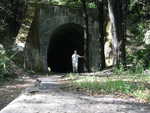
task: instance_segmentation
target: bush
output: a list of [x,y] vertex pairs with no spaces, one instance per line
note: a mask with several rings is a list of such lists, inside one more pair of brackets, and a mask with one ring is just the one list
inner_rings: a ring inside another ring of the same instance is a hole
[[0,78],[8,77],[11,73],[10,69],[11,63],[12,58],[16,55],[16,53],[12,55],[9,55],[8,50],[7,52],[1,44],[0,45],[0,70],[1,74],[0,72]]
[[150,60],[150,51],[149,53],[150,49],[148,48],[144,48],[146,49],[142,49],[134,52],[133,55],[128,55],[127,60],[127,64],[128,64],[132,65],[129,70],[133,72],[134,73],[142,73],[145,69],[149,69],[150,63],[149,58]]

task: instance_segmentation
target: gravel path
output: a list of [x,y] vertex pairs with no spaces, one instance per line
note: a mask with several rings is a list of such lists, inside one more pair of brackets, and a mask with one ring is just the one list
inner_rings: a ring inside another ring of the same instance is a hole
[[51,77],[43,78],[39,78],[40,85],[39,83],[38,85],[38,80],[34,87],[27,88],[19,97],[12,102],[6,107],[0,111],[0,113],[150,113],[150,105],[148,104],[134,103],[136,102],[132,99],[127,99],[129,100],[119,98],[115,98],[112,96],[89,96],[82,94],[70,92],[65,92],[60,88],[64,85],[60,82],[58,82],[61,78],[62,77],[56,75]]

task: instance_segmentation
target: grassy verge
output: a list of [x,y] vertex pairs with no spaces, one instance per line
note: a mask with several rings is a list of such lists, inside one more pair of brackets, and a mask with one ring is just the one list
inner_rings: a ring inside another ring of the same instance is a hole
[[108,77],[104,77],[86,76],[81,76],[70,74],[66,77],[71,81],[70,83],[73,89],[78,89],[78,90],[86,92],[93,95],[98,94],[110,94],[123,96],[128,97],[132,97],[141,100],[145,102],[150,102],[150,76],[148,75],[115,75]]

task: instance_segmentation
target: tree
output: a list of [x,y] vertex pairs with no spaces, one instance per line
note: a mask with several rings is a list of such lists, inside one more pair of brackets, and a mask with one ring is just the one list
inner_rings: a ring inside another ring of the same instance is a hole
[[98,16],[99,30],[99,38],[100,48],[100,52],[101,60],[100,58],[101,62],[101,66],[100,68],[102,71],[105,67],[105,61],[104,46],[105,43],[104,38],[104,17],[105,19],[104,15],[105,17],[104,12],[104,1],[102,0],[95,0],[95,2],[98,12]]
[[85,63],[88,73],[90,71],[89,60],[89,32],[88,19],[88,15],[87,11],[86,0],[81,0],[82,4],[83,12],[83,16],[85,21],[84,26],[84,44],[85,42],[84,47],[85,57],[86,63]]
[[113,29],[112,30],[113,39],[112,40],[113,51],[114,57],[114,62],[113,60],[114,65],[118,67],[121,64],[125,65],[126,58],[125,57],[125,37],[124,32],[125,32],[127,31],[123,30],[123,26],[125,23],[123,21],[123,4],[125,0],[108,0],[108,8],[110,20],[112,24]]

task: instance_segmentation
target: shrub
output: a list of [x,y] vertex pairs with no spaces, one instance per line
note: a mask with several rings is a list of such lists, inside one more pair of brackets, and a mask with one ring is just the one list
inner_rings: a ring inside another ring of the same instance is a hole
[[1,74],[0,72],[0,78],[3,78],[9,75],[10,74],[11,74],[10,68],[11,66],[11,62],[12,58],[17,54],[15,52],[13,55],[9,55],[7,49],[6,51],[2,45],[0,45],[0,70]]

